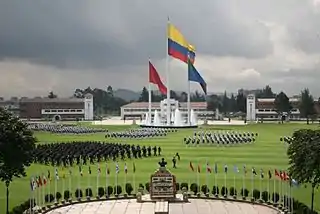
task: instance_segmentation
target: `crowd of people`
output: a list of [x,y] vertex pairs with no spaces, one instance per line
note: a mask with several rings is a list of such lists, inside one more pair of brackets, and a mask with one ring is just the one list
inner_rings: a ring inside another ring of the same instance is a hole
[[42,131],[60,134],[83,134],[96,133],[107,132],[107,130],[106,129],[98,128],[93,128],[85,126],[80,126],[68,124],[61,124],[41,123],[30,123],[29,122],[28,127],[34,131]]
[[183,142],[187,145],[223,145],[221,146],[228,145],[235,145],[251,143],[255,142],[255,139],[258,135],[258,133],[248,132],[240,132],[234,131],[222,132],[200,131],[193,133],[193,136],[184,137]]
[[167,136],[168,133],[173,132],[177,132],[177,129],[171,128],[139,128],[137,129],[133,129],[117,132],[111,132],[107,133],[105,137],[108,138],[123,138],[140,139],[145,138],[160,137]]
[[154,156],[161,156],[161,147],[157,146],[149,147],[144,146],[129,144],[112,143],[89,141],[91,142],[80,142],[74,141],[76,142],[51,143],[47,144],[38,144],[33,152],[34,162],[37,163],[56,166],[72,166],[75,164],[79,165],[82,161],[82,164],[87,164],[88,161],[91,165],[97,162],[111,160],[115,161],[119,159],[123,159],[122,160],[134,158],[136,159],[140,158],[144,158]]

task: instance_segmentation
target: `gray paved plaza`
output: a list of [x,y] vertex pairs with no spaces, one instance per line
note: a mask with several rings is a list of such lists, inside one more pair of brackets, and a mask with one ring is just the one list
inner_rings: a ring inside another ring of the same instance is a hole
[[[190,199],[188,203],[169,203],[169,214],[277,214],[278,212],[270,208],[264,206],[245,203],[226,201],[214,200],[194,199]],[[77,204],[67,206],[56,209],[47,213],[49,214],[154,214],[155,203],[150,202],[138,203],[137,204],[136,199],[120,199],[122,200],[101,201]]]

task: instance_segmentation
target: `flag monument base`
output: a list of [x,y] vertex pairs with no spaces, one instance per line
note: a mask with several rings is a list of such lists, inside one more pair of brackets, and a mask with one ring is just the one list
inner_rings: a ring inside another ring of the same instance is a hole
[[171,201],[176,199],[176,178],[170,171],[166,169],[166,163],[163,157],[160,163],[159,161],[160,168],[151,175],[150,180],[150,196],[151,200]]
[[[157,111],[159,110],[150,109],[151,104],[148,109],[149,113],[147,113],[145,122],[140,125],[140,127],[145,128],[167,128],[178,129],[193,128],[197,128],[198,126],[197,118],[196,114],[192,109],[191,113],[190,122],[187,122],[188,118],[183,118],[183,115],[180,109],[181,104],[180,104],[178,100],[172,99],[165,99],[161,101],[160,102],[160,113]],[[168,113],[167,111],[167,105],[170,106],[170,110]],[[151,112],[154,110],[154,115],[152,120]],[[170,115],[170,121],[168,121],[168,114]]]

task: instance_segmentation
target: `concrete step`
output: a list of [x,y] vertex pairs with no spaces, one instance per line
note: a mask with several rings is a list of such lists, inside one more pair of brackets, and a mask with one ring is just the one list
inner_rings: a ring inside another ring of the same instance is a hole
[[157,201],[155,205],[155,207],[154,214],[168,214],[169,212],[169,205],[167,201]]

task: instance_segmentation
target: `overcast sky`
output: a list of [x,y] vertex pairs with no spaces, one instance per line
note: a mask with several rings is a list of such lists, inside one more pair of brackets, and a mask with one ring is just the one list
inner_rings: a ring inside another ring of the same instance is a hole
[[[196,66],[207,82],[209,92],[234,91],[241,87],[250,89],[259,88],[269,84],[276,92],[283,90],[289,94],[298,94],[302,88],[308,87],[315,96],[320,96],[320,0],[203,0],[199,1],[189,0],[95,0],[91,1],[85,0],[24,1],[6,0],[0,2],[0,96],[26,96],[45,95],[52,90],[62,96],[70,96],[76,87],[84,88],[88,86],[106,88],[107,84],[117,88],[125,88],[139,91],[147,82],[149,56],[164,80],[166,79],[166,27],[167,15],[190,42],[196,46]],[[174,59],[169,59],[170,89],[186,91],[187,65]],[[197,84],[192,84],[192,89],[202,90]]]

